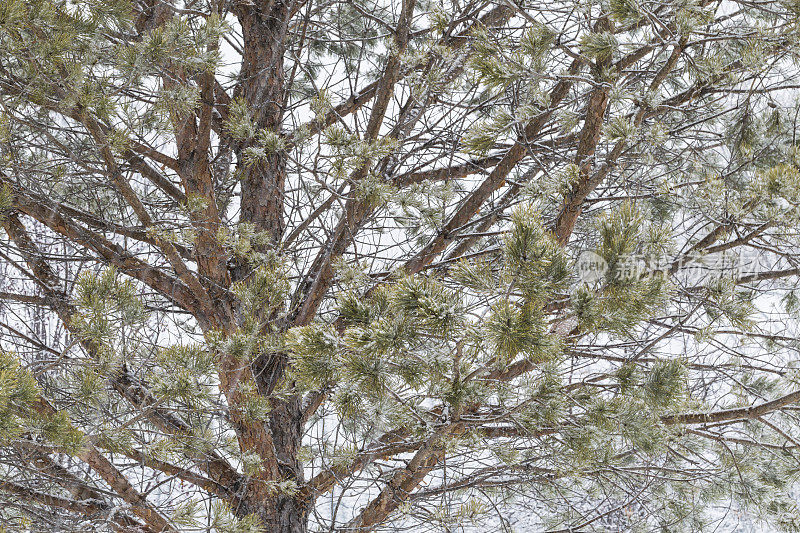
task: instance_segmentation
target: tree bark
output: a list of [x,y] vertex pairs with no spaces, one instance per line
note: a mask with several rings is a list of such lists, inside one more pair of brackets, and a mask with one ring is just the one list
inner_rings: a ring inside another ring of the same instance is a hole
[[[234,10],[241,25],[244,48],[239,83],[233,97],[243,99],[257,129],[281,135],[284,105],[286,95],[284,65],[288,24],[292,14],[290,1],[283,0],[240,2]],[[273,246],[280,242],[284,230],[283,209],[287,159],[284,151],[273,152],[255,162],[245,160],[246,149],[255,144],[255,139],[234,144],[237,157],[237,170],[241,178],[241,222],[252,224],[254,231],[266,233]],[[302,410],[299,396],[286,399],[270,398],[271,408],[266,425],[271,437],[275,464],[268,467],[274,482],[293,481],[299,486],[303,483],[303,473],[298,454],[302,438]],[[254,486],[264,482],[264,476],[251,479],[245,498],[237,512],[241,516],[253,513],[259,517],[264,531],[270,533],[306,533],[310,505],[307,499],[290,494]],[[269,397],[283,377],[287,363],[285,353],[262,354],[253,362],[253,373],[260,394]],[[237,260],[232,270],[233,281],[245,280],[253,266]]]
[[[289,3],[283,0],[273,2],[240,5],[236,13],[243,29],[244,49],[239,85],[234,96],[243,98],[257,128],[280,134],[285,97],[284,55],[286,50],[287,29],[291,14]],[[266,232],[275,243],[279,241],[284,229],[283,212],[283,200],[286,175],[286,153],[281,151],[272,153],[252,164],[244,160],[245,149],[252,145],[252,140],[237,145],[238,171],[241,176],[241,220],[254,225],[256,231]],[[234,277],[242,277],[244,272],[240,271]]]

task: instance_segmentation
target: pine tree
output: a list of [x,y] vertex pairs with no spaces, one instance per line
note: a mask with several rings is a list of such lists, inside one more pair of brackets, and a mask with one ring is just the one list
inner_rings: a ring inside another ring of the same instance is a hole
[[800,255],[800,143],[797,139],[800,7],[796,1],[730,2],[711,0],[544,2],[220,0],[1,0],[0,13],[0,531],[242,532],[405,531],[712,531],[730,507],[760,528],[798,531],[798,350]]

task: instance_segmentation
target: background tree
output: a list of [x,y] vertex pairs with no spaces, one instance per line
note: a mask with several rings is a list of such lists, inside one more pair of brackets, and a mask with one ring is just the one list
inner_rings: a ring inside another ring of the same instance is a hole
[[798,474],[797,278],[800,273],[800,147],[796,138],[800,7],[795,1],[609,0],[579,2],[255,0],[113,1],[3,0],[0,4],[0,260],[0,522],[13,531],[458,531],[472,523],[494,532],[511,530],[510,509],[523,508],[528,531],[707,530],[730,509],[789,531],[800,528],[793,490]]

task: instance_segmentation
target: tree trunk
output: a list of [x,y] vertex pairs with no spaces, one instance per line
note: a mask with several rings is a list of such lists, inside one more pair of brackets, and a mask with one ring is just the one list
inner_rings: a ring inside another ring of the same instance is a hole
[[[242,503],[235,511],[240,518],[250,514],[256,514],[261,521],[264,533],[305,533],[307,529],[307,520],[310,508],[309,500],[291,493],[275,493],[270,490],[266,493],[257,486],[250,485],[246,489],[246,494]],[[297,457],[302,438],[300,398],[293,398],[289,400],[273,400],[269,418],[279,475],[272,481],[279,482],[292,481],[298,486],[304,482],[302,466]],[[251,477],[250,483],[257,484],[262,481]]]
[[[256,128],[280,134],[286,94],[284,68],[288,23],[291,16],[289,5],[285,0],[273,0],[269,2],[239,2],[234,10],[242,28],[244,50],[239,82],[234,97],[244,99]],[[256,141],[252,139],[234,144],[241,187],[241,221],[253,225],[254,231],[266,233],[274,245],[280,241],[284,229],[283,210],[287,158],[284,152],[271,153],[254,163],[244,161],[245,150]],[[297,457],[302,438],[302,421],[301,398],[296,397],[287,399],[272,399],[268,424],[275,451],[277,470],[277,483],[291,481],[299,485],[303,482],[303,469]],[[258,487],[248,487],[238,515],[254,513],[260,517],[265,533],[306,533],[310,505],[307,501],[288,493],[271,493]],[[253,371],[260,394],[269,397],[283,377],[287,363],[285,354],[274,353],[261,355],[253,364]],[[238,261],[232,272],[233,281],[245,279],[253,267]],[[261,483],[253,478],[250,483]],[[267,321],[272,317],[261,317]]]
[[[244,98],[256,127],[280,134],[285,96],[284,58],[290,13],[288,5],[284,1],[276,0],[267,14],[254,5],[242,8],[237,14],[241,23],[244,42],[244,50],[239,84],[235,96]],[[283,200],[286,172],[286,154],[281,152],[271,153],[253,164],[243,162],[244,151],[252,142],[237,145],[238,167],[241,178],[241,221],[254,224],[256,231],[266,232],[272,238],[272,242],[278,242],[283,231]]]
[[[303,483],[303,473],[302,466],[298,458],[298,453],[302,437],[301,411],[299,397],[285,401],[274,401],[270,419],[279,467],[283,480],[290,480],[295,482],[297,487]],[[274,514],[265,520],[266,529],[270,532],[303,533],[307,530],[307,520],[309,509],[309,504],[292,495],[278,495],[274,504]]]
[[307,530],[307,505],[294,498],[281,496],[277,501],[275,507],[275,514],[271,517],[264,521],[265,527],[265,531],[269,533],[305,533]]

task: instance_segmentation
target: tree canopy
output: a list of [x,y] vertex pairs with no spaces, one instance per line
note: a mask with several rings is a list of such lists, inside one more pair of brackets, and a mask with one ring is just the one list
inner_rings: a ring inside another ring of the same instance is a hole
[[1,531],[237,532],[434,531],[707,531],[735,514],[763,529],[800,531],[796,489],[800,467],[798,346],[800,223],[800,4],[795,0],[599,0],[536,2],[528,0],[1,0],[0,7],[0,515]]

